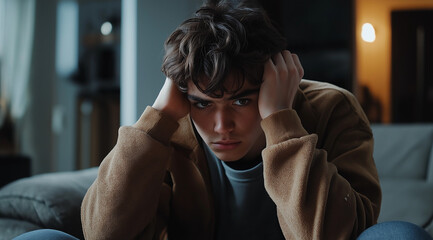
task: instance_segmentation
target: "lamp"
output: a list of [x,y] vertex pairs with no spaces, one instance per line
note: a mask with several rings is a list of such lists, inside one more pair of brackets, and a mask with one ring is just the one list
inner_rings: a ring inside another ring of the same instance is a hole
[[113,27],[111,23],[112,22],[107,21],[105,22],[101,25],[101,33],[106,36],[107,35],[111,34]]
[[364,41],[367,42],[371,43],[375,41],[376,37],[375,30],[372,24],[368,23],[364,23],[362,27],[361,36]]

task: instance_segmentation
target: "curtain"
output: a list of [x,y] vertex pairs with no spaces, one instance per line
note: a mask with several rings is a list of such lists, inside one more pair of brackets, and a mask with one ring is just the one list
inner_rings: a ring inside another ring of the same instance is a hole
[[35,0],[0,0],[0,31],[3,31],[0,35],[0,79],[1,83],[0,88],[0,118],[9,113],[13,121],[19,121],[24,115],[27,109],[29,99],[28,88],[30,75],[33,44],[35,13]]

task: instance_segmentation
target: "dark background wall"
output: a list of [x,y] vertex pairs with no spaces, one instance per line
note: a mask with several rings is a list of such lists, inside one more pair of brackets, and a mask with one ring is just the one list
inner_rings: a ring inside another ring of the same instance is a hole
[[354,24],[353,7],[353,0],[347,0],[278,0],[268,1],[266,0],[258,0],[258,2],[268,13],[270,17],[282,31],[287,40],[287,47],[292,53],[297,53],[300,58],[305,71],[304,78],[330,82],[352,91],[353,85],[353,69],[354,49],[353,28]]
[[[287,49],[294,53],[298,54],[305,71],[304,78],[321,81],[329,82],[353,92],[354,58],[354,0],[229,0],[229,2],[236,3],[245,3],[250,5],[263,7],[266,11],[279,30],[283,33],[287,40]],[[228,1],[226,0],[207,0],[211,2]]]

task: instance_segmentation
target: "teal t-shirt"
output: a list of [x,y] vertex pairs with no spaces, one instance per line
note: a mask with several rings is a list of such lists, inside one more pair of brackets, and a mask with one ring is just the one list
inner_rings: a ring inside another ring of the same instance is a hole
[[263,169],[263,163],[261,162],[253,168],[245,170],[237,170],[233,169],[216,157],[206,144],[202,143],[209,166],[216,208],[216,239],[226,240],[231,239],[247,239],[251,240],[258,239],[265,239],[269,240],[276,239],[284,239],[281,229],[278,222],[275,203],[271,199],[264,188]]

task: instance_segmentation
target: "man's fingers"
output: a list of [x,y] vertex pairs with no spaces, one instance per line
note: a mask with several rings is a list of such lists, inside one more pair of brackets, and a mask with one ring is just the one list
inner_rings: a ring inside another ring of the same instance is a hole
[[279,53],[275,54],[272,58],[272,61],[276,67],[278,69],[285,68],[285,60],[281,53]]
[[284,59],[288,72],[292,75],[299,76],[300,74],[300,70],[298,66],[296,61],[298,61],[299,65],[300,65],[299,59],[298,59],[296,54],[292,54],[290,51],[286,50],[284,51],[283,52]]
[[278,73],[284,77],[287,74],[294,76],[298,76],[302,78],[304,74],[304,70],[300,62],[299,58],[296,54],[292,54],[290,51],[286,50],[283,51],[278,53],[271,57],[271,59],[265,64],[267,65],[271,64],[273,65],[272,69],[277,71]]
[[300,62],[299,57],[295,54],[291,54],[292,56],[293,61],[296,67],[299,74],[299,76],[301,79],[304,75],[304,70]]
[[287,65],[294,65],[294,63],[292,57],[293,54],[289,51],[288,50],[284,50],[282,53],[283,58],[284,56],[284,60],[286,64]]

